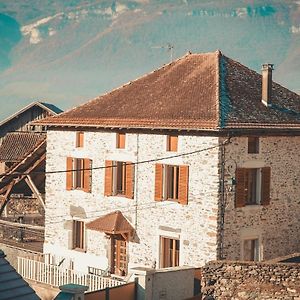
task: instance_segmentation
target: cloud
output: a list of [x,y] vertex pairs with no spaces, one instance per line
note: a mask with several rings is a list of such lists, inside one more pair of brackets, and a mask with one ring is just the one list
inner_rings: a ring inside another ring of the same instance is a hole
[[[39,30],[38,29],[39,26],[47,23],[51,20],[59,16],[63,15],[63,13],[59,13],[52,16],[50,16],[39,20],[31,24],[26,25],[20,28],[23,35],[24,36],[30,35],[30,38],[29,40],[31,44],[36,44],[42,41],[41,35]],[[49,34],[50,36],[50,31]]]
[[300,25],[299,27],[295,26],[291,26],[290,28],[290,32],[294,34],[299,34],[300,32]]

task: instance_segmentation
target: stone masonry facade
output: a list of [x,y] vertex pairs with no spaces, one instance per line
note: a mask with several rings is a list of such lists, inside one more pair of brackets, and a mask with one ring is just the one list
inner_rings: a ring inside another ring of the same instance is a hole
[[[100,168],[92,171],[92,190],[90,194],[80,190],[66,191],[66,173],[48,174],[46,180],[46,226],[44,252],[73,258],[75,269],[85,271],[88,266],[106,269],[109,264],[110,251],[110,241],[104,233],[86,229],[86,253],[72,250],[70,245],[72,237],[72,220],[82,220],[87,222],[119,209],[133,226],[136,234],[128,246],[129,267],[159,265],[160,255],[160,236],[180,239],[180,265],[202,266],[208,261],[217,259],[220,234],[220,203],[221,161],[220,147],[190,155],[164,159],[158,162],[174,165],[189,165],[189,175],[188,206],[170,201],[154,202],[155,162],[143,163],[135,165],[134,200],[118,196],[104,196],[104,184],[105,170]],[[226,146],[225,163],[225,190],[224,197],[226,202],[224,232],[222,253],[224,258],[234,260],[241,259],[242,239],[258,238],[260,242],[260,259],[267,259],[300,251],[299,239],[300,231],[298,219],[300,195],[299,175],[300,155],[300,137],[260,137],[260,150],[258,154],[247,154],[247,137],[231,138],[231,143]],[[92,168],[104,166],[106,160],[138,162],[155,158],[160,158],[217,146],[225,140],[218,137],[179,135],[178,144],[178,152],[166,152],[166,134],[126,133],[126,149],[116,149],[116,133],[106,131],[84,132],[84,148],[75,148],[76,131],[68,131],[50,130],[47,137],[47,171],[65,170],[67,157],[88,158],[92,160]],[[271,167],[271,201],[269,206],[254,205],[238,208],[234,207],[234,187],[228,181],[234,174],[227,172],[228,164],[236,167],[259,168],[266,166]]]
[[[254,168],[271,167],[270,204],[265,206],[259,205],[251,205],[240,208],[234,208],[234,192],[230,191],[230,183],[226,187],[225,233],[224,240],[224,258],[232,260],[241,260],[242,242],[245,239],[252,239],[257,238],[260,242],[260,254],[261,260],[266,260],[300,251],[300,224],[299,220],[300,210],[300,137],[296,136],[286,137],[283,136],[279,137],[260,137],[259,153],[255,154],[248,154],[247,147],[247,137],[231,138],[232,143],[226,146],[225,170],[228,166],[235,165],[239,167]],[[230,173],[226,170],[226,182],[230,177]]]
[[[219,147],[191,155],[165,159],[158,162],[175,165],[189,165],[189,175],[188,206],[170,201],[164,201],[158,202],[154,200],[155,172],[155,162],[143,163],[135,166],[134,199],[114,196],[104,196],[104,185],[105,169],[96,169],[92,171],[92,192],[88,193],[78,190],[66,191],[66,173],[48,174],[46,180],[46,226],[44,252],[74,258],[74,269],[85,271],[87,266],[93,266],[105,270],[109,263],[110,241],[104,233],[90,230],[86,230],[86,253],[72,250],[70,246],[72,224],[72,220],[77,219],[87,222],[119,209],[137,231],[132,241],[128,243],[129,267],[159,265],[160,236],[180,239],[180,265],[202,265],[206,262],[215,259],[217,254],[217,225],[219,189]],[[92,160],[92,167],[105,166],[105,160],[112,160],[138,162],[155,158],[160,158],[194,151],[215,146],[219,144],[219,138],[215,137],[192,136],[184,135],[178,137],[178,152],[166,152],[166,145],[167,136],[163,134],[142,134],[130,133],[126,134],[126,149],[116,149],[116,132],[84,132],[84,148],[75,148],[76,131],[58,131],[50,130],[47,137],[47,171],[64,170],[66,166],[66,157],[88,158]]]

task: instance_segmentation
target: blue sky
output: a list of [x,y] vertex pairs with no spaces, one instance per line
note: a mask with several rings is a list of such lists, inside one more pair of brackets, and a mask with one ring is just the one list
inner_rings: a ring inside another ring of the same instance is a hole
[[261,64],[266,62],[275,64],[274,80],[300,93],[300,4],[296,1],[210,1],[182,0],[148,1],[144,0],[134,1],[89,1],[73,0],[57,1],[20,0],[16,1],[0,1],[0,106],[0,120],[33,101],[39,100],[53,103],[63,109],[68,109],[138,77],[170,61],[170,53],[167,48],[168,42],[174,46],[174,59],[183,55],[188,51],[197,52],[214,51],[219,48],[226,55],[242,63],[259,72]]

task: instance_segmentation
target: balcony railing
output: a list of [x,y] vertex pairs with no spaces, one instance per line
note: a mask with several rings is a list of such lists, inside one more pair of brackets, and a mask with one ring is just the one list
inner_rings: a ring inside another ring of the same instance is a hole
[[50,285],[56,287],[66,284],[72,283],[77,284],[84,285],[89,287],[88,291],[94,291],[106,288],[107,287],[112,287],[122,285],[126,282],[106,277],[100,276],[92,274],[88,274],[79,272],[73,270],[60,267],[56,265],[49,264],[39,261],[22,257],[18,257],[18,272],[23,278]]

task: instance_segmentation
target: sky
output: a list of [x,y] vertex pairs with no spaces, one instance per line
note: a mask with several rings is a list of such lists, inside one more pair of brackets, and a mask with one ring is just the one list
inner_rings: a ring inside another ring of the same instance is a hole
[[188,51],[195,53],[214,51],[218,48],[226,55],[259,72],[262,63],[271,63],[275,65],[274,80],[292,90],[300,94],[300,1],[244,1],[172,0],[156,1],[138,0],[134,1],[64,0],[28,0],[0,1],[0,121],[33,101],[50,102],[65,110],[74,107],[170,62],[171,56],[168,45],[172,45],[174,59],[182,56]]

